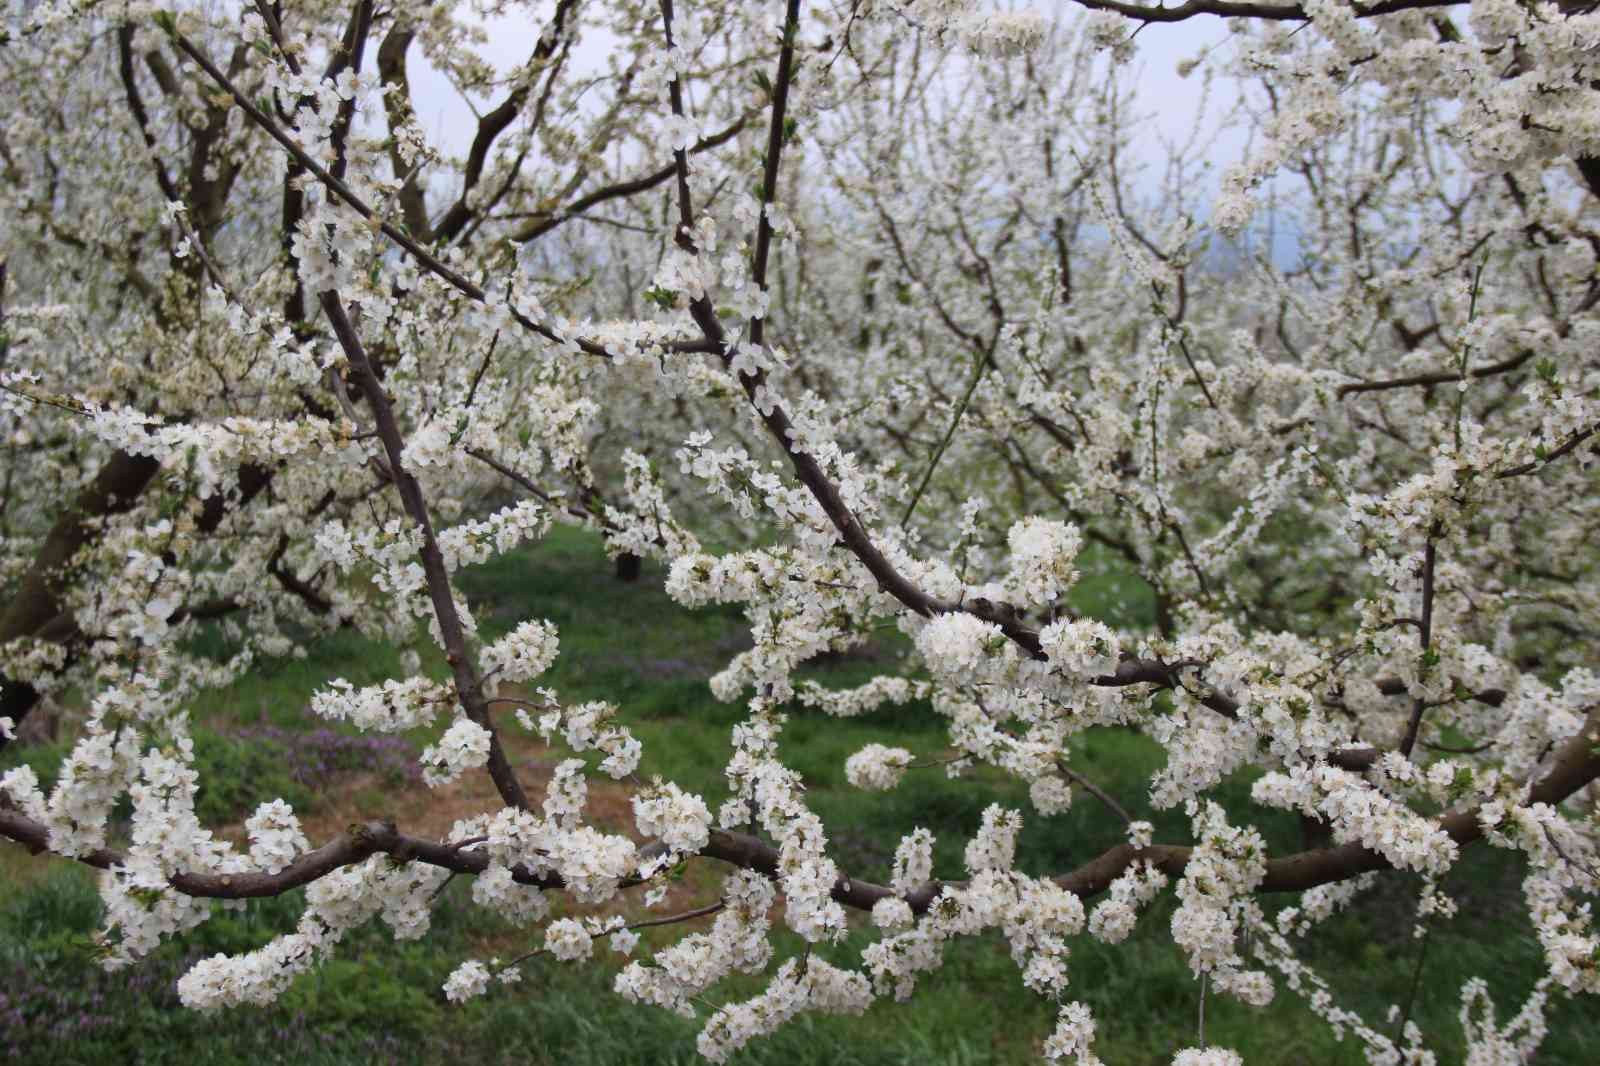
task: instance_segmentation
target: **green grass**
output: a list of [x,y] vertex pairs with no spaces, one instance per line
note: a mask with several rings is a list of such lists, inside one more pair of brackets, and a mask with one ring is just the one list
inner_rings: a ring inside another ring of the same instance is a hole
[[[372,1059],[400,1062],[691,1063],[696,1024],[658,1010],[630,1008],[609,992],[614,963],[575,968],[541,958],[527,964],[525,982],[462,1007],[444,1004],[439,985],[460,960],[530,939],[470,905],[466,884],[456,883],[440,898],[434,932],[421,942],[397,943],[378,925],[355,932],[335,962],[299,980],[279,1005],[210,1015],[175,1010],[174,981],[190,961],[218,951],[246,950],[294,923],[299,893],[217,918],[126,973],[102,974],[89,959],[86,938],[99,919],[89,872],[62,863],[44,879],[0,899],[0,1050],[26,1062],[317,1063]],[[615,581],[593,537],[557,528],[545,542],[462,576],[485,635],[492,637],[528,617],[547,617],[559,626],[562,656],[544,679],[568,700],[610,699],[646,745],[641,774],[660,773],[719,802],[729,729],[744,711],[712,700],[705,680],[744,644],[737,610],[683,611],[662,594],[656,569],[634,585]],[[808,800],[830,827],[833,855],[855,876],[884,879],[899,836],[919,824],[938,833],[937,873],[959,878],[962,848],[992,801],[1024,810],[1018,866],[1034,873],[1069,869],[1121,839],[1120,825],[1085,793],[1066,814],[1048,820],[1029,813],[1025,787],[982,769],[958,781],[927,769],[888,795],[866,795],[844,785],[843,761],[866,742],[893,742],[925,755],[941,752],[944,722],[924,703],[843,720],[795,709],[782,738],[784,758],[805,776]],[[1054,1022],[1052,1007],[1023,989],[1002,940],[993,935],[950,947],[945,968],[923,979],[910,1003],[879,1002],[862,1019],[805,1018],[739,1056],[739,1063],[1011,1063],[1029,1061]],[[1462,902],[1460,915],[1432,930],[1413,1015],[1447,1062],[1459,1060],[1459,988],[1468,975],[1487,977],[1503,1018],[1514,1012],[1542,969],[1519,898],[1520,865],[1511,855],[1475,848],[1446,882]],[[1099,1023],[1097,1050],[1108,1064],[1163,1064],[1195,1038],[1199,988],[1167,932],[1174,903],[1169,891],[1145,914],[1130,941],[1110,948],[1084,936],[1073,943],[1071,996],[1091,1004]],[[362,684],[400,673],[398,652],[342,632],[319,642],[305,659],[268,663],[194,708],[205,769],[244,779],[237,788],[212,787],[204,806],[219,821],[238,817],[286,783],[266,751],[251,752],[228,740],[240,727],[304,729],[309,694],[334,675]],[[1408,999],[1420,946],[1410,935],[1417,880],[1397,875],[1309,938],[1304,957],[1327,979],[1340,1005],[1380,1022],[1389,1005]],[[1282,987],[1273,1005],[1260,1011],[1212,996],[1206,1004],[1207,1041],[1236,1048],[1252,1063],[1361,1063],[1353,1037],[1340,1042]],[[1182,813],[1151,811],[1143,786],[1163,758],[1154,744],[1125,730],[1098,730],[1075,740],[1074,766],[1157,826],[1158,839],[1187,839]],[[1148,589],[1095,558],[1077,594],[1076,608],[1127,622],[1149,618]],[[1579,1003],[1556,1000],[1541,1062],[1600,1062],[1600,1028]],[[900,668],[905,644],[887,636],[859,654],[831,658],[804,675],[841,688]],[[1294,818],[1251,809],[1275,852],[1300,846]],[[859,930],[823,955],[848,966],[873,935]],[[1246,811],[1250,781],[1245,774],[1215,792],[1226,807]],[[743,977],[714,992],[716,1001],[755,993],[760,980]],[[61,749],[13,750],[49,774]],[[780,933],[779,951],[798,951],[796,938]],[[1268,898],[1269,912],[1295,898]]]

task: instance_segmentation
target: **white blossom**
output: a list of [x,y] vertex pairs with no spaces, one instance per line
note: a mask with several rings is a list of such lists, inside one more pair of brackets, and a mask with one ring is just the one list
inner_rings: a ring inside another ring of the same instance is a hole
[[424,771],[424,780],[432,787],[439,787],[454,780],[466,771],[484,766],[489,759],[492,737],[489,731],[468,718],[463,717],[457,719],[436,744],[425,749],[420,758]]

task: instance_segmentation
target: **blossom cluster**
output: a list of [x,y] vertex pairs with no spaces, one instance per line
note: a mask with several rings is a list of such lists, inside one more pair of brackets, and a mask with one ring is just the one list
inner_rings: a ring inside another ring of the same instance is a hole
[[[471,898],[528,936],[529,959],[628,958],[614,989],[628,1001],[701,1018],[700,1053],[717,1062],[808,1012],[861,1013],[880,995],[903,999],[959,937],[1003,937],[1022,987],[1056,1005],[1047,1059],[1095,1064],[1096,1019],[1072,999],[1072,946],[1122,943],[1169,889],[1171,939],[1207,992],[1257,1008],[1290,994],[1375,1062],[1439,1062],[1418,1025],[1341,1007],[1296,951],[1392,869],[1417,874],[1414,930],[1456,913],[1449,875],[1471,843],[1515,851],[1544,974],[1503,1021],[1474,978],[1461,989],[1460,1025],[1470,1062],[1527,1062],[1555,997],[1600,993],[1600,578],[1592,564],[1600,438],[1600,14],[1573,4],[1230,6],[1227,42],[1179,65],[1203,102],[1223,78],[1245,93],[1243,158],[1208,171],[1206,121],[1141,175],[1125,64],[1136,53],[1139,5],[1094,11],[1076,23],[955,0],[557,7],[533,60],[502,77],[481,47],[483,4],[437,4],[384,50],[413,41],[468,92],[505,92],[462,158],[429,141],[404,56],[351,64],[345,14],[45,0],[11,19],[0,238],[0,742],[24,739],[39,699],[87,704],[52,786],[23,763],[0,774],[4,823],[17,839],[102,866],[108,966],[127,965],[231,899],[307,885],[304,914],[261,949],[201,960],[179,996],[195,1008],[269,1003],[370,919],[405,939],[427,932],[440,888],[471,874]],[[494,764],[500,807],[462,819],[441,842],[355,830],[307,863],[312,846],[294,809],[262,803],[243,826],[246,845],[201,825],[190,712],[261,661],[345,629],[402,648],[402,671],[360,688],[344,678],[319,687],[309,713],[363,732],[429,731],[424,783],[445,789],[499,752],[502,706],[558,755],[541,795]],[[709,680],[709,695],[747,711],[729,732],[721,809],[684,783],[635,776],[646,762],[626,703],[565,701],[541,679],[561,650],[553,623],[481,633],[462,572],[543,538],[556,520],[590,529],[610,554],[654,559],[679,605],[742,613],[750,635]],[[847,870],[786,738],[787,715],[936,717],[944,751],[871,743],[844,762],[844,780],[866,791],[914,788],[919,773],[1027,788],[1029,819],[1107,817],[1127,822],[1125,838],[1075,872],[1028,869],[1022,813],[986,798],[962,843],[966,880],[944,881],[933,832],[914,828],[897,843],[886,887]],[[711,900],[652,926],[716,917],[654,952],[641,952],[618,897],[659,909],[682,866],[714,856],[732,869]],[[1133,795],[1100,786],[1095,745],[1149,742],[1159,764]],[[1257,806],[1295,814],[1335,847],[1269,857]],[[465,960],[443,985],[456,1004],[517,978],[520,964]],[[628,794],[636,837],[589,822],[594,769]],[[578,76],[560,57],[603,29],[620,77]],[[831,688],[804,672],[823,656],[862,654],[879,676]],[[1230,1066],[1201,1030],[1174,1066]],[[1145,810],[1183,810],[1188,826],[1158,842]],[[1268,917],[1261,892],[1326,878]],[[764,979],[738,1001],[714,987],[735,972]],[[450,671],[423,675],[426,628]],[[779,920],[806,946],[778,959]]]

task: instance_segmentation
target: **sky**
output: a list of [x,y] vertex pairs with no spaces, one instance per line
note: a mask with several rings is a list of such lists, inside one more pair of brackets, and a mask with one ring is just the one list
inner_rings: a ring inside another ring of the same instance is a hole
[[[1136,148],[1152,159],[1162,158],[1161,137],[1180,142],[1194,131],[1202,81],[1197,73],[1186,79],[1177,75],[1177,64],[1224,40],[1228,32],[1222,19],[1202,16],[1180,23],[1146,25],[1137,36],[1135,109],[1153,118],[1136,142]],[[477,122],[472,110],[445,78],[414,49],[409,61],[418,118],[431,139],[464,157]],[[554,0],[546,0],[533,6],[534,12],[485,20],[488,40],[482,54],[504,74],[527,58]],[[1245,148],[1245,134],[1235,129],[1224,133],[1211,152],[1213,182],[1226,165],[1240,158]],[[577,69],[599,70],[610,42],[605,35],[590,32],[581,43],[575,55]],[[1240,92],[1237,85],[1227,78],[1213,83],[1212,120]]]

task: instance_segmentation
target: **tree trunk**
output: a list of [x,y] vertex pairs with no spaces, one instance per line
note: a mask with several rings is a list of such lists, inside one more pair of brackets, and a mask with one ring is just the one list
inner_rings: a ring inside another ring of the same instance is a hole
[[[98,524],[92,520],[126,511],[150,483],[160,465],[155,459],[119,451],[109,459],[96,476],[57,519],[42,544],[33,564],[22,578],[11,602],[0,615],[0,645],[22,638],[42,635],[44,628],[62,613],[59,594],[63,586],[63,574],[75,554],[88,543]],[[39,692],[26,681],[12,681],[0,673],[0,716],[10,717],[19,725],[38,702]],[[5,738],[0,736],[0,748],[6,744]]]
[[632,582],[638,580],[641,575],[643,561],[641,557],[630,552],[625,552],[617,556],[615,566],[615,575],[618,580],[625,582]]

